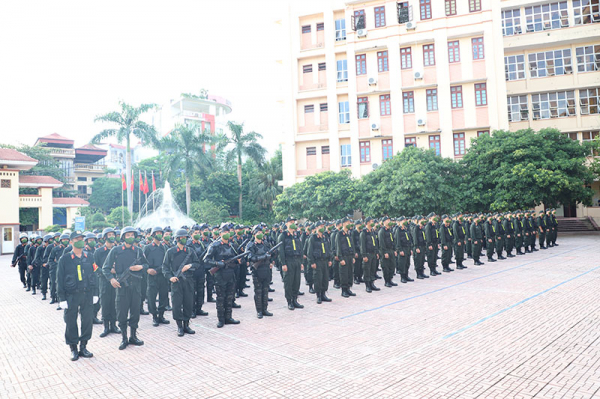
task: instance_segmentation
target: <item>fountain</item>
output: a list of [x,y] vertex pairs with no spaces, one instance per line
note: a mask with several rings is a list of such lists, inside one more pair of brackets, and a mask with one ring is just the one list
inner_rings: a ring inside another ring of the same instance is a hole
[[139,214],[138,218],[133,225],[143,229],[152,228],[156,226],[164,227],[169,226],[174,230],[186,225],[190,227],[195,223],[192,219],[183,214],[173,199],[172,193],[169,182],[167,181],[164,188],[156,190],[149,195]]

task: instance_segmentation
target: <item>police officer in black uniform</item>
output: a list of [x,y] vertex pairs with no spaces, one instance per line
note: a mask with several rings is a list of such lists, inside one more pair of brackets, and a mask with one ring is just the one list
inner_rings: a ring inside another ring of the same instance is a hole
[[[80,357],[89,358],[94,355],[87,350],[87,344],[92,335],[93,304],[99,299],[93,295],[95,280],[93,276],[93,259],[83,249],[85,245],[83,233],[73,232],[70,237],[72,250],[60,258],[57,269],[57,293],[64,309],[64,320],[66,324],[65,339],[71,350],[71,360],[76,361]],[[79,333],[77,322],[77,314],[81,313],[81,333]],[[80,343],[79,352],[77,347]]]
[[[153,326],[156,327],[162,324],[170,324],[170,322],[164,318],[164,314],[168,301],[168,290],[169,284],[168,279],[164,276],[162,268],[165,257],[166,249],[162,242],[163,230],[159,225],[151,229],[151,241],[143,249],[144,254],[149,265],[147,272],[147,288],[148,308],[153,317]],[[156,305],[157,295],[159,304]]]
[[[122,334],[122,342],[118,349],[123,350],[130,344],[140,346],[144,344],[137,336],[137,331],[140,313],[141,291],[141,277],[146,271],[148,267],[147,261],[144,256],[140,248],[134,245],[137,232],[134,228],[127,226],[121,232],[121,239],[125,243],[112,248],[103,266],[103,274],[110,283],[116,290],[116,302],[117,318]],[[123,279],[130,272],[133,276],[128,279],[126,284],[122,285]],[[127,328],[128,321],[131,331],[130,337],[128,341]],[[115,273],[112,272],[113,268]]]
[[101,338],[105,337],[110,333],[120,334],[121,331],[116,324],[116,310],[115,305],[116,291],[104,275],[102,269],[106,259],[111,249],[116,245],[116,234],[113,228],[105,228],[100,235],[105,244],[94,252],[94,262],[99,271],[98,278],[100,296],[100,300],[102,312],[102,319],[104,326],[104,331],[99,335]]
[[198,257],[200,264],[194,271],[194,306],[191,317],[194,318],[197,316],[207,316],[209,313],[203,310],[206,278],[206,272],[204,262],[202,261],[211,242],[207,237],[203,236],[202,231],[203,225],[194,225],[192,228],[192,240],[188,242],[188,246],[194,250]]

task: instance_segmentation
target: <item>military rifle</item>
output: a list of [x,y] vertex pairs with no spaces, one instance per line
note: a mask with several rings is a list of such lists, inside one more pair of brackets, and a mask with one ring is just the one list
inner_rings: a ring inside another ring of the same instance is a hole
[[183,269],[187,263],[191,256],[191,251],[193,251],[194,250],[190,248],[190,251],[186,256],[183,261],[174,275],[175,278],[184,280],[188,279],[184,276]]
[[129,285],[129,281],[131,277],[142,280],[142,276],[137,274],[133,274],[130,269],[131,266],[138,265],[142,262],[141,257],[137,257],[132,263],[129,267],[127,267],[124,271],[117,279],[120,285],[124,287],[128,287]]
[[283,244],[283,241],[282,241],[269,250],[263,255],[259,256],[259,260],[255,262],[250,265],[255,269],[257,269],[260,264],[264,261],[270,258],[273,253],[277,248]]
[[24,253],[18,257],[17,258],[14,263],[11,264],[11,267],[15,267],[21,259],[22,258],[26,256],[26,254]]
[[210,274],[214,276],[216,272],[220,270],[223,267],[228,267],[228,265],[236,261],[237,260],[242,258],[248,255],[250,252],[247,251],[243,253],[229,259],[221,261],[224,264],[221,266],[215,266],[209,270]]

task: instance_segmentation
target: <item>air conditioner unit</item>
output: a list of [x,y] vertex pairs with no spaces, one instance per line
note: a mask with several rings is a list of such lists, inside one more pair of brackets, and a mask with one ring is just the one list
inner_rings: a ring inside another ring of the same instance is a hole
[[379,130],[380,128],[380,127],[379,123],[373,122],[375,123],[371,123],[371,129],[375,131]]
[[367,30],[365,29],[361,29],[357,30],[357,36],[360,37],[366,37],[367,35]]
[[415,80],[419,80],[423,79],[424,73],[423,71],[417,70],[415,71],[414,72],[414,78]]
[[372,77],[368,79],[368,83],[371,87],[372,86],[377,84],[377,79],[373,77]]
[[377,163],[373,163],[372,165],[372,169],[374,170],[378,169],[379,165]]
[[406,23],[406,29],[408,30],[412,30],[416,29],[416,22],[414,21],[410,21]]
[[422,117],[421,117],[417,119],[417,125],[420,126],[425,126],[426,124],[426,118]]

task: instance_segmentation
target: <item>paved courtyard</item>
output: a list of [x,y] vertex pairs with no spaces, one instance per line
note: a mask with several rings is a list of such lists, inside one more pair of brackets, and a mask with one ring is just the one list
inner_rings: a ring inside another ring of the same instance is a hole
[[357,298],[343,299],[339,290],[329,288],[333,303],[317,305],[312,294],[300,297],[304,310],[287,311],[281,281],[276,277],[274,299],[269,308],[276,316],[257,320],[251,296],[237,300],[243,306],[233,314],[242,324],[217,329],[214,303],[204,307],[211,315],[191,320],[197,335],[177,338],[175,324],[153,328],[150,316],[142,316],[139,334],[145,345],[118,351],[120,336],[97,337],[103,326],[94,326],[94,335],[88,346],[95,357],[71,363],[64,339],[63,313],[20,288],[17,271],[9,267],[10,257],[0,257],[0,315],[0,398],[72,397],[141,398],[159,397],[270,398],[364,398],[368,397],[429,398],[580,398],[600,397],[600,234],[586,234],[560,235],[559,247],[477,267],[467,260],[468,269],[392,288],[366,294],[364,285],[355,287]]

